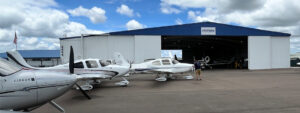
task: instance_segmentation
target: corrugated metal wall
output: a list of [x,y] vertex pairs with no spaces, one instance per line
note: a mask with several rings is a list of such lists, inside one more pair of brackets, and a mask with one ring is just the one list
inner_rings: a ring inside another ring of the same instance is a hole
[[280,37],[260,36],[249,36],[248,39],[248,67],[250,70],[261,69],[265,69],[284,68],[289,68],[290,66],[290,55],[289,57],[290,51],[290,44],[289,37]]
[[90,58],[108,59],[112,59],[113,57],[113,53],[116,52],[120,52],[127,60],[132,61],[134,60],[135,63],[142,62],[146,59],[151,58],[159,58],[160,56],[161,44],[161,36],[118,36],[105,35],[101,36],[94,36],[86,37],[82,39],[80,38],[76,38],[60,40],[61,46],[61,51],[63,52],[61,58],[63,63],[67,63],[69,58],[69,49],[71,45],[72,45],[74,49],[75,59]]

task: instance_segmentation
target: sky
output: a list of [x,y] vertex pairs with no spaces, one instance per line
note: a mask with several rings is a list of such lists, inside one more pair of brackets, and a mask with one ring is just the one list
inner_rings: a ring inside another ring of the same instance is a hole
[[182,58],[182,50],[161,50],[161,57],[167,57],[174,58],[176,54],[177,59],[178,58]]
[[18,39],[18,50],[46,49],[59,49],[59,38],[67,36],[78,36],[81,34],[98,34],[115,31],[129,30],[172,25],[176,25],[207,21],[222,23],[255,28],[275,31],[289,33],[293,34],[290,40],[290,53],[300,52],[300,5],[299,0],[0,0],[0,52],[3,52],[16,49],[13,43],[16,31]]

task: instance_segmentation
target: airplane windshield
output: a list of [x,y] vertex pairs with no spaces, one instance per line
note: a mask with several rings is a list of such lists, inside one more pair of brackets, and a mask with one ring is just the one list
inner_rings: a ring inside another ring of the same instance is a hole
[[170,61],[167,59],[163,60],[162,61],[163,65],[171,65]]
[[158,60],[154,61],[153,60],[152,65],[161,65],[160,61]]
[[178,64],[180,62],[176,60],[173,60],[172,63],[174,64]]
[[20,68],[22,67],[19,67],[15,65],[14,65],[6,60],[1,58],[0,59],[0,76],[6,76],[16,72],[22,69]]
[[107,66],[108,65],[110,64],[101,60],[99,60],[100,65],[103,67]]
[[86,64],[88,68],[98,68],[98,66],[97,62],[93,60],[88,60],[90,61],[86,61]]
[[78,62],[74,64],[74,68],[84,68],[84,66],[82,62]]

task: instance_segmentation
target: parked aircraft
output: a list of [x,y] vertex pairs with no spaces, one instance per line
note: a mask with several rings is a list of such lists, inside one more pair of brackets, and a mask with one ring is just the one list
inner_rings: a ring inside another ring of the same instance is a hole
[[[53,100],[58,97],[62,95],[70,89],[74,84],[78,86],[79,85],[75,83],[79,80],[93,78],[93,76],[88,76],[78,75],[74,74],[74,56],[72,47],[71,46],[69,68],[64,69],[60,68],[54,69],[39,69],[27,68],[19,66],[0,58],[0,113],[4,112],[25,111],[30,111],[43,105],[49,103],[60,111],[64,113],[64,109],[54,102]],[[79,87],[83,94],[89,99],[91,98]]]
[[[131,72],[134,73],[144,73],[157,74],[157,78],[154,80],[161,81],[167,81],[167,79],[171,79],[175,77],[175,76],[172,75],[179,74],[180,74],[188,72],[192,70],[194,65],[192,64],[185,63],[181,63],[174,59],[170,58],[160,58],[158,59],[150,60],[143,63],[137,64],[132,64],[131,68]],[[190,76],[185,76],[186,79],[193,79],[193,76],[189,75]]]
[[229,66],[233,64],[234,64],[235,58],[236,57],[226,58],[221,58],[213,60],[211,60],[209,56],[206,56],[204,57],[200,60],[199,60],[201,63],[203,67],[203,68],[207,68],[212,69],[213,67],[220,66]]
[[[93,78],[86,80],[84,85],[80,85],[83,90],[89,90],[93,89],[93,85],[96,85],[101,83],[101,79],[111,79],[117,77],[122,77],[123,80],[114,84],[121,86],[127,86],[130,82],[124,78],[123,75],[127,74],[129,71],[129,64],[120,53],[116,53],[115,52],[114,57],[116,64],[110,64],[103,61],[99,59],[86,59],[76,60],[74,64],[75,72],[75,74],[86,76],[93,76]],[[63,69],[67,69],[69,64],[65,64],[59,65],[52,67],[39,68],[30,66],[31,65],[27,64],[23,57],[16,51],[9,51],[11,52],[7,52],[7,57],[8,55],[9,60],[23,67],[34,69],[39,69],[44,70],[42,69],[50,70]]]

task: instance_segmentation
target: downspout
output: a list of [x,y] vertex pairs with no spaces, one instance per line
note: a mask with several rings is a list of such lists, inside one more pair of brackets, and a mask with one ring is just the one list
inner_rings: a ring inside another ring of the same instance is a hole
[[84,41],[83,37],[84,37],[82,33],[81,36],[81,45],[82,49],[81,47],[82,51],[82,59],[84,59]]

